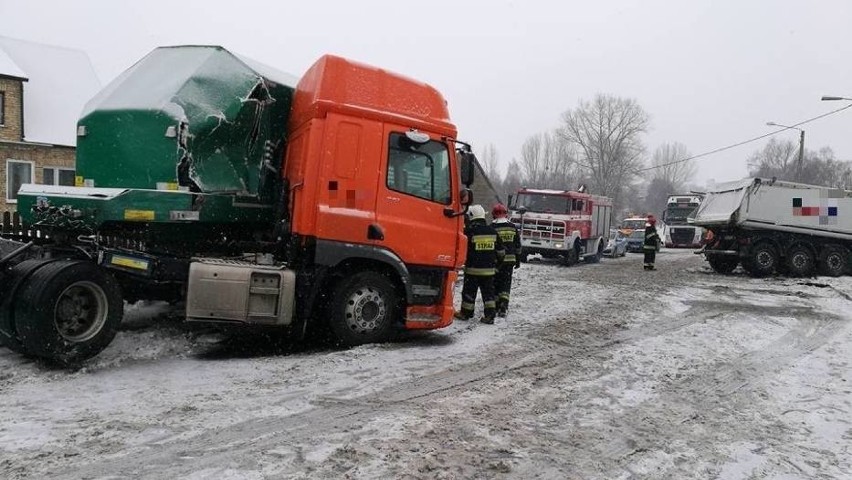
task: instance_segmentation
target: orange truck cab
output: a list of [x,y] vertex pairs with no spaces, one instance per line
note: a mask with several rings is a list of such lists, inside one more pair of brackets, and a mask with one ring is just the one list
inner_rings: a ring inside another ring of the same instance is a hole
[[[455,148],[456,127],[450,121],[446,101],[438,91],[424,83],[328,54],[316,62],[299,81],[288,126],[288,145],[283,172],[289,191],[287,202],[289,231],[296,240],[291,249],[303,261],[298,291],[312,292],[302,307],[314,309],[320,296],[333,305],[338,296],[353,296],[339,290],[355,278],[383,278],[404,306],[401,319],[406,328],[439,328],[451,324],[453,311],[452,290],[457,270],[464,261],[466,244],[463,234],[460,159],[473,160],[470,154]],[[331,311],[332,323],[336,315],[345,317],[351,313]],[[348,324],[348,328],[358,330],[358,325]],[[364,296],[355,300],[369,303]]]

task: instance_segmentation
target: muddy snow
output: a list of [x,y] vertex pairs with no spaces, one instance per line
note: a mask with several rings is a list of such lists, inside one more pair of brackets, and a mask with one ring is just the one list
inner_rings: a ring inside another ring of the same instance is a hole
[[658,272],[643,272],[639,255],[568,268],[536,260],[517,270],[510,315],[493,326],[461,321],[442,331],[414,333],[391,343],[340,351],[319,345],[296,347],[250,338],[231,338],[209,330],[184,326],[166,304],[128,306],[122,331],[108,349],[76,371],[56,369],[0,348],[0,478],[140,478],[163,479],[368,478],[452,479],[457,478],[721,478],[852,478],[852,277],[796,279],[716,275],[692,251],[664,250],[658,257]]

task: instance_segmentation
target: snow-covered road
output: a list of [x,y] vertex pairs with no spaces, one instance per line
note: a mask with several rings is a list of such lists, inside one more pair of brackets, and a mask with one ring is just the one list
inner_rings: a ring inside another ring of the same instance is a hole
[[110,348],[75,372],[51,369],[0,348],[0,478],[183,478],[187,479],[324,478],[852,478],[852,278],[790,279],[716,275],[691,251],[664,250],[658,257],[659,272],[643,272],[639,255],[568,268],[542,262],[530,262],[517,271],[510,316],[493,326],[461,321],[442,331],[417,333],[397,342],[339,351],[322,348],[287,350],[268,344],[252,350],[244,342],[221,342],[221,337],[169,321],[166,306],[129,307],[124,328]]

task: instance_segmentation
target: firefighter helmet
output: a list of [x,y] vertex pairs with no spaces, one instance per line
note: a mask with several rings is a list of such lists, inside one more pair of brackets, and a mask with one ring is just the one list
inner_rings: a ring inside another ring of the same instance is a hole
[[481,205],[477,204],[475,205],[471,205],[468,209],[468,214],[471,220],[480,219],[485,219],[485,210]]
[[655,226],[656,222],[656,220],[654,216],[652,215],[648,215],[647,220],[647,225],[650,226]]
[[493,206],[491,214],[493,218],[502,218],[508,216],[508,210],[502,203],[498,203]]

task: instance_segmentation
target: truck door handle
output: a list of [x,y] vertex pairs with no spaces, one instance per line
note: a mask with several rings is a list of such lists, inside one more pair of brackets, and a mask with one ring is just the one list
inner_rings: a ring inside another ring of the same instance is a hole
[[375,240],[384,241],[384,236],[383,231],[379,225],[375,224],[369,224],[367,232],[367,238],[370,240]]

